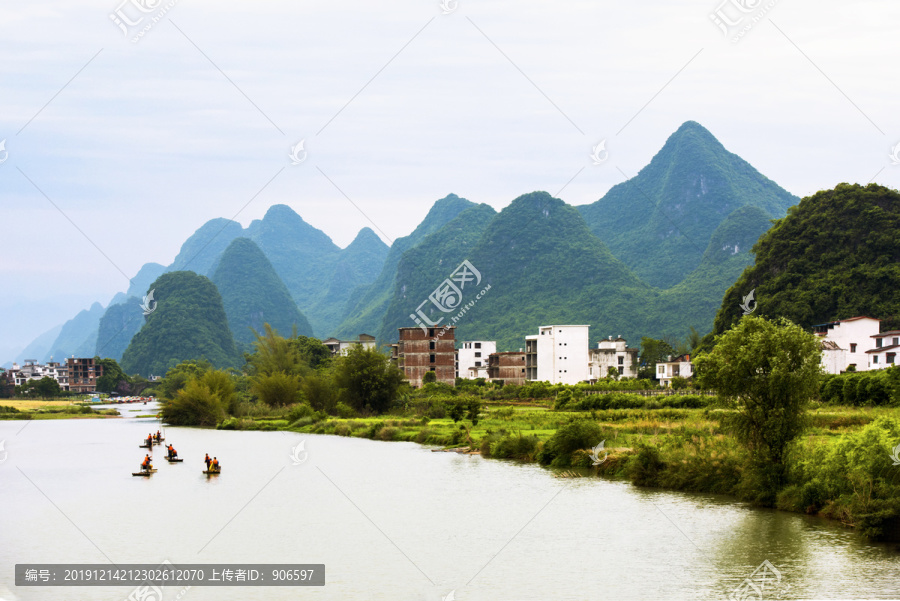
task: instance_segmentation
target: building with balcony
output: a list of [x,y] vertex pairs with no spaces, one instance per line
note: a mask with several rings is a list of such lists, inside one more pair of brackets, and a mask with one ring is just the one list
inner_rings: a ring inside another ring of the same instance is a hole
[[475,379],[481,377],[488,377],[488,358],[491,354],[496,352],[496,341],[465,341],[460,343],[457,352],[457,377],[468,379]]
[[589,325],[554,325],[552,326],[540,326],[538,335],[526,336],[525,358],[526,378],[532,381],[545,381],[555,384],[574,384],[589,380]]
[[492,353],[488,358],[488,376],[491,381],[501,381],[505,384],[509,384],[522,385],[526,383],[526,353],[521,350],[517,352],[508,352]]
[[633,378],[637,375],[637,363],[639,350],[635,348],[629,348],[625,339],[620,336],[614,338],[610,336],[605,340],[600,340],[595,348],[589,350],[588,380],[593,382],[606,377],[610,372],[610,368],[615,368],[618,377]]

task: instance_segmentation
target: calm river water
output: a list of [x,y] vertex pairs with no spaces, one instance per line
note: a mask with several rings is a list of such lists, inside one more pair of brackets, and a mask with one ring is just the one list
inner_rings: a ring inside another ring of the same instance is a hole
[[[0,439],[6,443],[0,466],[0,600],[125,600],[134,587],[15,587],[12,567],[17,563],[325,563],[326,586],[314,588],[167,587],[165,600],[321,599],[462,600],[726,599],[766,560],[779,572],[780,581],[771,576],[762,599],[900,599],[900,551],[897,546],[868,543],[836,524],[804,516],[750,508],[724,498],[644,490],[595,478],[559,479],[539,467],[431,451],[419,445],[277,432],[236,432],[167,427],[164,432],[186,461],[168,465],[158,447],[153,454],[158,472],[149,478],[132,477],[146,451],[137,446],[157,424],[156,419],[128,418],[153,406],[119,405],[126,419],[0,422]],[[224,472],[209,479],[201,473],[204,453],[218,456]],[[305,449],[295,466],[291,450],[303,440]]]

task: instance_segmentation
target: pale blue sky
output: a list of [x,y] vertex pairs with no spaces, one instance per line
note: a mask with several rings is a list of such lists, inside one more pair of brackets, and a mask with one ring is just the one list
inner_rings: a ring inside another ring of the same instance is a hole
[[[794,194],[803,196],[842,182],[877,182],[898,188],[900,170],[887,156],[900,139],[896,105],[900,84],[895,76],[900,3],[885,1],[732,0],[721,13],[753,27],[734,44],[709,19],[721,3],[707,0],[541,2],[533,0],[447,3],[456,10],[443,15],[439,1],[350,2],[338,0],[303,2],[168,1],[173,7],[135,44],[108,17],[117,10],[135,21],[141,14],[131,0],[5,2],[0,7],[0,33],[6,60],[0,62],[0,140],[6,139],[6,160],[0,166],[0,206],[4,224],[0,247],[1,363],[34,338],[97,300],[105,304],[137,271],[146,262],[170,263],[184,240],[209,218],[235,216],[244,226],[275,203],[285,203],[344,247],[368,222],[326,178],[325,174],[391,238],[406,235],[421,221],[433,201],[451,192],[500,209],[521,193],[544,189],[575,205],[591,202],[645,165],[682,121],[698,120],[727,147]],[[592,146],[606,138],[609,160],[596,167],[588,156]],[[291,166],[288,152],[302,138],[309,157]],[[166,2],[141,0],[152,9],[140,24],[147,24]]]

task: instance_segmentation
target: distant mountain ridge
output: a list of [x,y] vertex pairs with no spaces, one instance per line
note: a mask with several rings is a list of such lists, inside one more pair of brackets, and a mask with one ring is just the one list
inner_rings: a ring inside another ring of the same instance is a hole
[[[640,336],[684,336],[692,326],[702,333],[710,330],[724,293],[753,260],[752,245],[797,200],[720,144],[711,133],[695,122],[687,122],[671,135],[649,165],[590,205],[572,207],[542,191],[521,195],[499,212],[452,194],[435,202],[422,222],[409,236],[397,238],[389,249],[371,229],[364,228],[344,250],[285,205],[275,205],[246,228],[228,219],[211,219],[187,239],[170,267],[147,263],[136,276],[127,294],[120,293],[98,322],[101,335],[94,338],[98,350],[115,358],[144,325],[139,296],[147,293],[153,276],[185,269],[209,277],[225,288],[216,271],[230,262],[232,292],[218,291],[225,300],[239,287],[241,303],[253,297],[257,308],[242,314],[274,314],[273,322],[296,309],[309,323],[315,336],[349,339],[361,333],[374,334],[382,344],[396,339],[396,327],[416,325],[410,316],[421,306],[431,320],[451,318],[426,300],[464,259],[479,270],[491,292],[458,323],[457,339],[496,339],[505,351],[524,346],[524,337],[547,323],[589,323],[596,337],[621,334],[636,342]],[[265,309],[259,309],[265,299],[238,281],[259,276],[256,287],[276,289],[281,280],[296,307],[282,299]],[[246,240],[259,250],[239,260],[224,260],[234,240]],[[233,334],[239,338],[250,329],[246,320],[237,322],[230,311]],[[257,263],[259,272],[240,272],[242,262]]]
[[773,219],[784,217],[788,208],[800,200],[761,174],[743,159],[727,150],[711,133],[696,122],[688,121],[669,137],[664,146],[636,176],[614,187],[597,202],[577,207],[593,232],[606,243],[613,253],[647,283],[660,288],[668,288],[682,281],[700,264],[708,243],[715,230],[734,211],[747,206],[757,207]]

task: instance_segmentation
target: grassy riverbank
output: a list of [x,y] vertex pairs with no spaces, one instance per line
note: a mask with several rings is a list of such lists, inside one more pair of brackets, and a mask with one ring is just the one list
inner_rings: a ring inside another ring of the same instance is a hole
[[[418,399],[387,415],[364,417],[332,417],[303,405],[279,409],[247,408],[244,417],[228,419],[218,427],[226,429],[278,430],[360,437],[384,441],[407,441],[481,453],[483,457],[540,463],[567,477],[590,476],[627,480],[637,485],[675,490],[727,494],[753,502],[756,483],[746,475],[747,453],[726,430],[728,411],[715,408],[713,399],[694,396],[651,398],[620,394],[586,398],[572,406],[635,406],[628,408],[586,409],[574,410],[554,409],[554,400],[483,401],[476,419],[453,420],[447,413],[448,400]],[[895,466],[889,453],[900,441],[900,408],[881,407],[830,406],[815,404],[808,413],[808,428],[792,449],[788,460],[789,482],[779,493],[776,506],[783,510],[823,515],[855,528],[866,536],[896,538],[895,526],[900,512],[900,465]],[[597,466],[590,450],[602,440],[605,447],[596,454],[601,461]]]
[[86,404],[69,400],[11,400],[5,399],[0,402],[0,420],[64,419],[103,418],[120,417],[119,413],[114,409],[97,410]]

